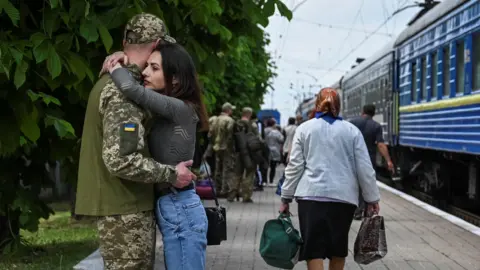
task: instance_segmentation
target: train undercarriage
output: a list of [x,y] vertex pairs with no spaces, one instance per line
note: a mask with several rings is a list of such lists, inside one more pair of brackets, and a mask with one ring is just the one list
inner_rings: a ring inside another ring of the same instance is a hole
[[[396,173],[392,175],[387,174],[384,166],[377,166],[377,171],[380,179],[389,184],[438,208],[461,217],[474,224],[480,225],[480,181],[479,177],[480,163],[480,157],[472,155],[452,153],[441,151],[437,151],[418,148],[397,146],[390,148],[392,159],[396,167]],[[377,157],[377,165],[379,164],[379,157]]]

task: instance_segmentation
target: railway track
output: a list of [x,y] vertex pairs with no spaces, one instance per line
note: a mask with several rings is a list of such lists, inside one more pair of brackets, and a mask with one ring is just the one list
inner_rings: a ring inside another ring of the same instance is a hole
[[[428,204],[438,208],[444,211],[464,220],[476,226],[480,226],[480,216],[460,208],[456,206],[447,204],[447,205],[440,206],[438,202],[431,196],[427,194],[417,190],[413,190],[409,192],[404,191],[406,190],[400,190]],[[378,180],[398,190],[399,189],[391,185],[392,181],[388,178],[380,176],[378,176]]]

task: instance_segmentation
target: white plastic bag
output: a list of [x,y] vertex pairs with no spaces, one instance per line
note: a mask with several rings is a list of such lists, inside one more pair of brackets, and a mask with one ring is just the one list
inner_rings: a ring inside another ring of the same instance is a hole
[[86,258],[83,260],[78,264],[73,267],[74,270],[103,270],[104,268],[103,260],[101,255],[99,249],[95,251]]

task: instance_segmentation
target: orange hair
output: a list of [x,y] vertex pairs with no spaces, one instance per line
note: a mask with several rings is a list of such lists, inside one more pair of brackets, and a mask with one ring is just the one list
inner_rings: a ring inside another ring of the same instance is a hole
[[315,103],[315,107],[312,111],[310,115],[310,119],[314,118],[316,113],[319,112],[330,113],[336,117],[340,112],[340,97],[337,91],[333,88],[328,87],[320,90],[318,94],[317,93],[317,98]]

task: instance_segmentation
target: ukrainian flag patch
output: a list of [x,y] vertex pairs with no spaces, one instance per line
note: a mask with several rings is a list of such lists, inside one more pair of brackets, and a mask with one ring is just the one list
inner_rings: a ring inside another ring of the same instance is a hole
[[126,123],[128,124],[124,124],[124,131],[130,132],[134,132],[136,129],[136,125],[133,123]]

